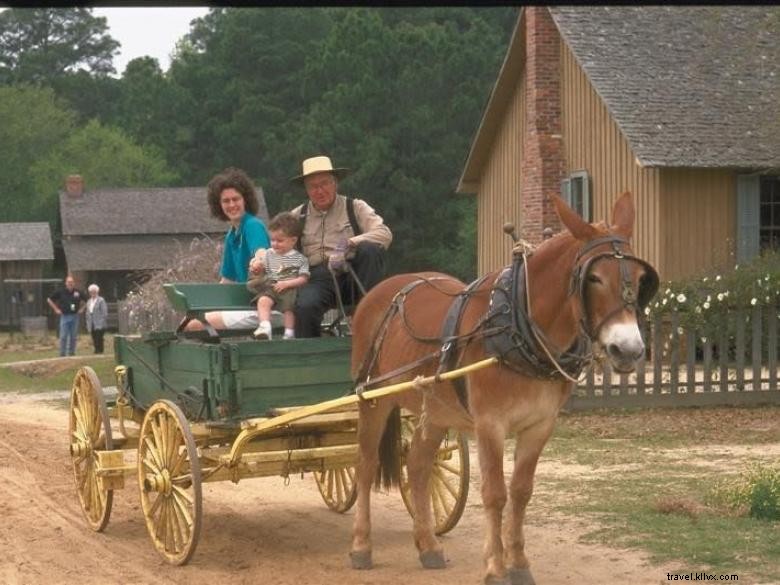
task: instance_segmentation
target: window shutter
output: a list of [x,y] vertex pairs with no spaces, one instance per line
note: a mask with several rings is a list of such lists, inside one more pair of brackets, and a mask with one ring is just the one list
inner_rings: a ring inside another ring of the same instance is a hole
[[737,262],[742,263],[751,259],[759,254],[760,210],[760,179],[758,175],[738,175],[737,180]]
[[571,195],[571,181],[568,179],[563,179],[561,182],[561,196],[564,201],[571,207],[572,206]]

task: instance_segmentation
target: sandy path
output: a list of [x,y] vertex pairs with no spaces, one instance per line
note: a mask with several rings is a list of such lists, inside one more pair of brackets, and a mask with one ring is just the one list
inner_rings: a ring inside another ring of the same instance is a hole
[[[410,519],[397,492],[374,496],[374,570],[366,572],[351,571],[347,560],[353,511],[341,516],[330,511],[323,505],[312,477],[294,477],[287,488],[281,478],[252,479],[237,485],[226,483],[204,485],[204,523],[198,548],[189,566],[171,568],[156,554],[146,532],[134,481],[128,480],[125,490],[115,492],[113,512],[105,533],[91,533],[83,520],[74,489],[66,443],[67,412],[30,397],[19,396],[13,401],[0,403],[0,583],[7,585],[175,584],[190,585],[213,585],[218,583],[279,585],[360,584],[394,585],[479,584],[481,573],[482,518],[476,472],[472,470],[472,483],[468,506],[458,526],[443,540],[449,568],[442,571],[425,571],[419,566],[410,531]],[[538,584],[656,584],[666,582],[666,572],[672,567],[652,567],[640,553],[577,543],[584,527],[575,518],[553,523],[532,502],[527,531],[527,549]]]

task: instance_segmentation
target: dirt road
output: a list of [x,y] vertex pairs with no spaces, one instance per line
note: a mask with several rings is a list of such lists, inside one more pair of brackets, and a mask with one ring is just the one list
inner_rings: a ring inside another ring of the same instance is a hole
[[[363,572],[353,571],[347,564],[353,511],[341,516],[325,508],[312,478],[295,477],[286,488],[281,478],[254,479],[239,483],[204,484],[204,523],[198,548],[190,565],[171,568],[158,557],[147,535],[135,483],[128,479],[126,489],[115,492],[112,518],[104,534],[91,532],[82,518],[74,488],[67,448],[67,411],[26,396],[0,404],[0,583],[7,585],[64,585],[149,584],[214,585],[218,583],[278,585],[363,584],[387,585],[480,584],[481,571],[482,518],[476,469],[472,470],[472,483],[468,506],[458,526],[443,539],[448,566],[442,571],[424,571],[419,565],[410,532],[411,522],[398,492],[374,495],[374,570]],[[637,552],[577,543],[577,538],[585,528],[573,518],[552,519],[531,504],[527,534],[527,549],[538,584],[656,584],[666,582],[667,567],[653,567]]]

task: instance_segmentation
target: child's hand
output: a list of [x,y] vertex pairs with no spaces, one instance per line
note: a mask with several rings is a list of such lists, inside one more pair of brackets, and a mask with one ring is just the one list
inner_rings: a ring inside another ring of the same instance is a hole
[[264,264],[256,258],[253,258],[250,262],[249,268],[252,274],[258,274],[264,270]]
[[286,290],[290,287],[287,281],[279,281],[275,283],[274,283],[272,289],[277,293],[281,293],[285,290]]

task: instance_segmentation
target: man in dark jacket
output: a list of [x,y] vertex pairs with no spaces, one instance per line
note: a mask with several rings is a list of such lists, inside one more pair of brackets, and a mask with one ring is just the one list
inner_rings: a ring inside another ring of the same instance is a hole
[[59,333],[60,356],[74,355],[76,346],[79,324],[79,316],[84,310],[86,306],[86,299],[84,294],[75,287],[75,278],[69,274],[65,280],[65,287],[54,292],[47,300],[53,311],[60,316]]

